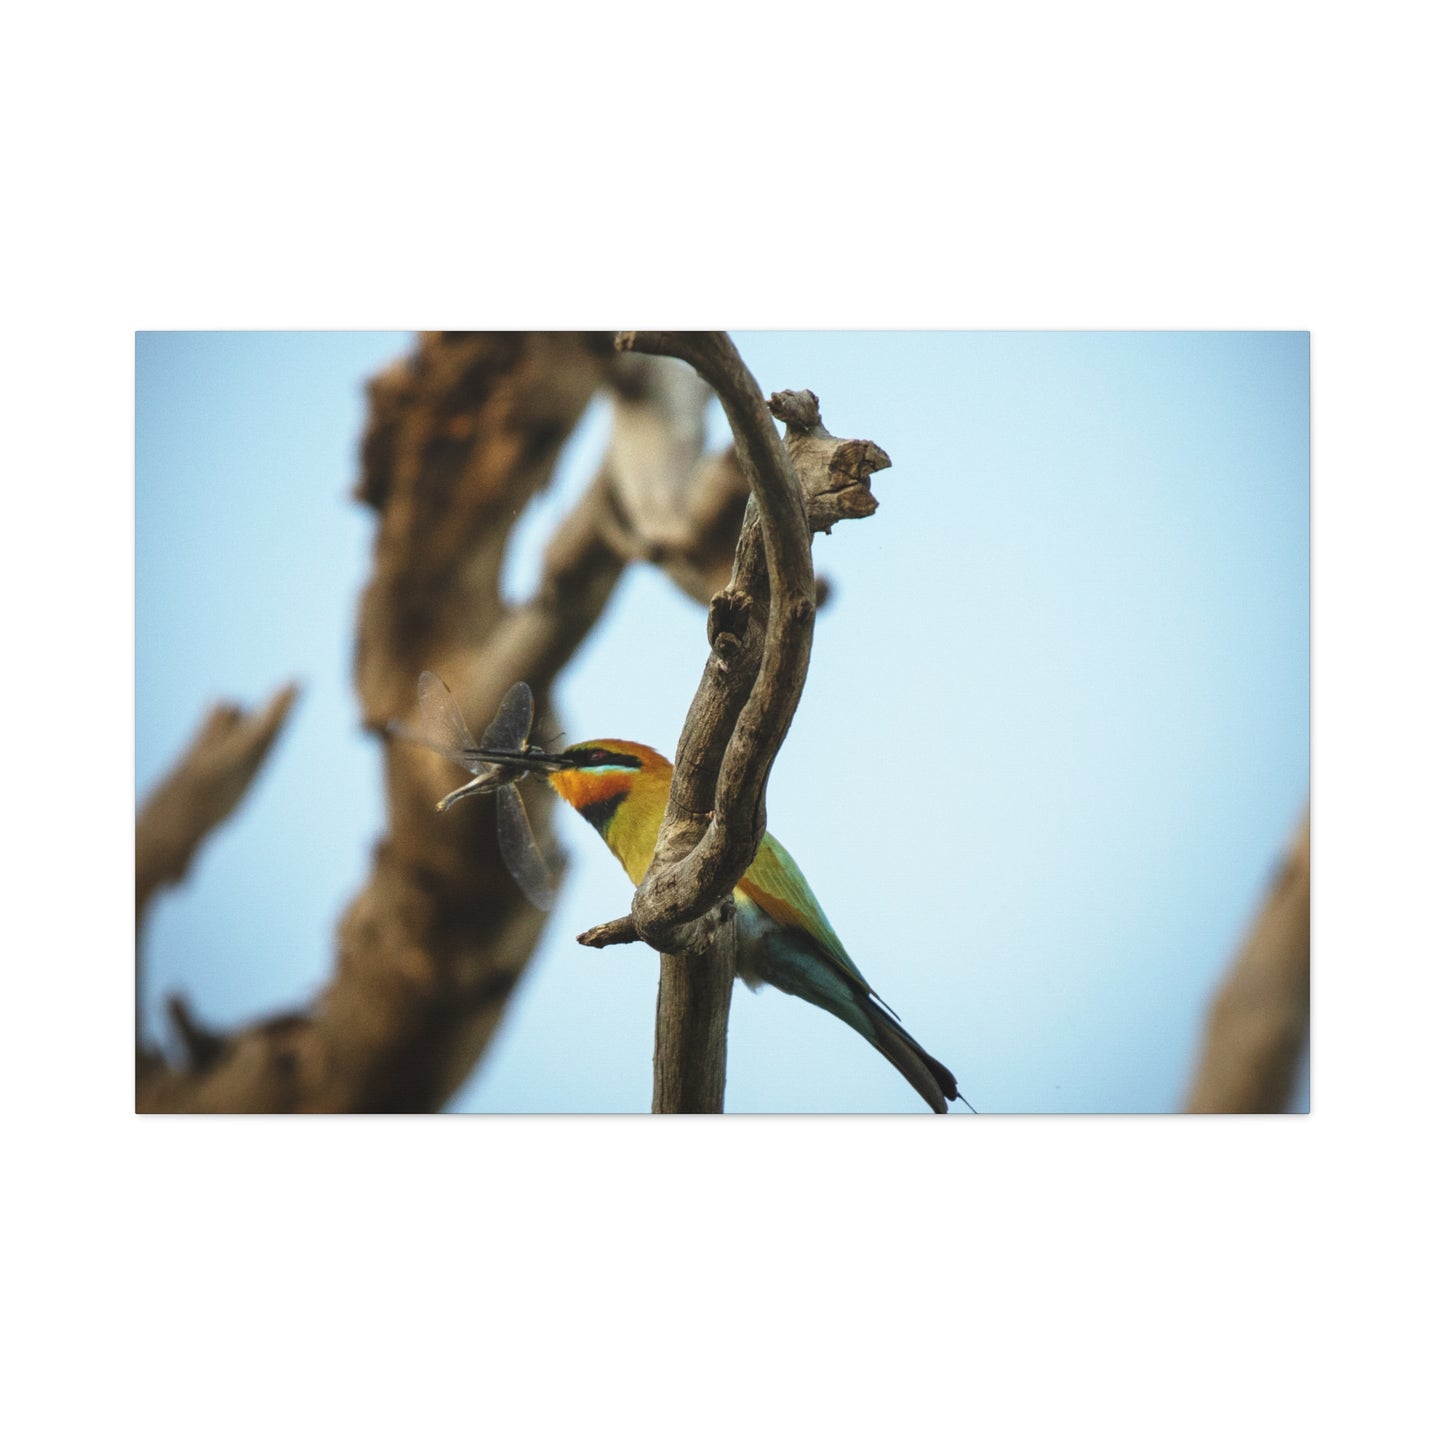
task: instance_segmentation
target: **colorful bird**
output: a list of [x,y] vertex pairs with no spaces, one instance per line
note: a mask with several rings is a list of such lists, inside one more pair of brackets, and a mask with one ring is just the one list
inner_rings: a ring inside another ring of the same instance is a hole
[[[871,988],[841,943],[797,865],[776,839],[766,833],[755,859],[735,889],[738,973],[752,989],[767,983],[838,1016],[885,1056],[936,1113],[947,1112],[947,1100],[957,1099],[972,1109],[959,1093],[954,1075],[919,1045]],[[533,748],[515,754],[477,748],[476,759],[544,773],[554,790],[598,831],[636,886],[652,859],[670,788],[674,765],[650,747],[619,739],[601,739],[577,744],[556,755]]]

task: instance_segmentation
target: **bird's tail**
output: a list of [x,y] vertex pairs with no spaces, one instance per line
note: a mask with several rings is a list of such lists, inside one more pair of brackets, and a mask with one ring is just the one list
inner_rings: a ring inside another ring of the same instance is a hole
[[959,1093],[954,1075],[920,1046],[873,992],[858,972],[803,929],[777,927],[756,903],[744,897],[735,914],[740,928],[739,974],[750,987],[768,984],[823,1009],[846,1023],[885,1056],[936,1113],[947,1113],[947,1101],[956,1099],[973,1109]]
[[927,1053],[873,997],[858,1001],[871,1029],[869,1040],[895,1067],[936,1113],[947,1113],[947,1100],[961,1100],[956,1081],[950,1070]]

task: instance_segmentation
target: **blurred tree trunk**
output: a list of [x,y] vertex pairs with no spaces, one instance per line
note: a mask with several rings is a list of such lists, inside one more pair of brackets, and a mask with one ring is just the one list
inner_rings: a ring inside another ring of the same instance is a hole
[[[473,1069],[534,949],[544,918],[516,889],[499,856],[492,806],[480,803],[437,815],[434,801],[458,782],[445,761],[383,733],[387,721],[413,715],[418,674],[428,667],[448,679],[466,716],[483,723],[518,677],[530,681],[545,718],[549,685],[599,616],[626,563],[642,556],[660,562],[696,593],[725,579],[747,490],[727,456],[700,461],[704,388],[679,401],[664,363],[614,356],[611,333],[442,333],[421,335],[414,353],[373,381],[358,498],[378,514],[374,568],[360,605],[355,674],[365,722],[386,748],[387,830],[374,849],[372,872],[340,922],[336,972],[314,1003],[223,1034],[195,1021],[179,997],[168,1004],[186,1060],[170,1061],[137,1035],[138,1111],[412,1111],[438,1109]],[[285,714],[275,703],[256,721],[231,711],[249,734],[266,734],[259,750],[225,746],[226,729],[210,726],[155,797],[208,800],[190,812],[147,804],[137,819],[137,858],[173,860],[160,870],[172,881],[183,874],[204,832],[238,801]],[[593,485],[547,546],[538,594],[514,609],[503,603],[498,582],[511,527],[553,472],[561,447],[600,385],[614,383],[618,417],[612,449]],[[550,794],[536,790],[533,820],[545,848]],[[137,933],[156,883],[137,874]],[[649,470],[671,476],[671,489],[648,484]]]

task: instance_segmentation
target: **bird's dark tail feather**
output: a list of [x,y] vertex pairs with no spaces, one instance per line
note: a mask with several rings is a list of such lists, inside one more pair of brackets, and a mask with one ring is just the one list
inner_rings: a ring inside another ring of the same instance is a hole
[[962,1100],[952,1072],[924,1051],[910,1035],[871,997],[860,1002],[872,1028],[874,1044],[936,1113],[948,1113],[946,1100]]

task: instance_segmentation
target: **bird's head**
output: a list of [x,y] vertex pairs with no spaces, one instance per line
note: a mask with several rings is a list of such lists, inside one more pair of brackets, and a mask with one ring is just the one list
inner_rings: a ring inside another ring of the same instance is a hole
[[473,757],[545,775],[556,793],[599,828],[628,796],[655,796],[665,802],[673,770],[672,763],[649,746],[621,739],[596,739],[576,744],[557,754],[533,747],[521,753],[475,749]]

